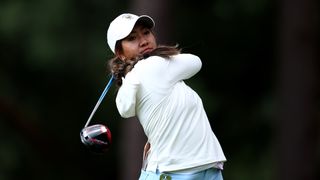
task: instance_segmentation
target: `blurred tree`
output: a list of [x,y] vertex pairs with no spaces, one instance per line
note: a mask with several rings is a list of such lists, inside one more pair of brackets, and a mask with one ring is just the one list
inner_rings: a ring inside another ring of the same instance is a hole
[[[319,141],[319,132],[315,129],[320,126],[317,121],[319,110],[318,51],[319,45],[318,2],[314,0],[298,1],[282,1],[279,9],[280,19],[275,12],[277,1],[259,0],[210,1],[176,0],[89,0],[33,0],[29,1],[17,0],[2,0],[0,4],[0,168],[0,180],[9,180],[27,178],[35,180],[40,179],[135,179],[139,174],[142,158],[142,149],[146,139],[137,119],[120,120],[114,101],[115,94],[111,89],[91,123],[106,123],[112,131],[113,145],[108,153],[101,155],[91,154],[80,142],[79,133],[108,79],[105,64],[112,54],[106,44],[106,31],[108,23],[116,16],[125,11],[137,14],[147,14],[152,16],[156,22],[156,32],[159,44],[179,43],[185,51],[198,54],[203,61],[203,67],[196,77],[190,79],[190,85],[197,90],[203,101],[213,128],[221,142],[228,160],[225,166],[224,175],[227,180],[270,179],[274,177],[275,164],[279,164],[279,171],[276,176],[283,179],[293,176],[315,178],[319,178]],[[275,99],[274,83],[277,77],[279,99]],[[276,38],[280,41],[277,59],[275,51]],[[304,165],[294,167],[293,158]],[[278,118],[274,118],[274,111],[278,107]],[[280,30],[277,38],[275,31],[279,26]],[[279,106],[274,105],[280,100]]]
[[319,157],[319,92],[319,53],[319,1],[313,0],[284,0],[280,3],[279,32],[279,79],[278,92],[279,97],[277,139],[278,164],[277,179],[284,179],[297,180],[306,179],[310,180],[315,179],[319,179],[319,168],[317,168]]

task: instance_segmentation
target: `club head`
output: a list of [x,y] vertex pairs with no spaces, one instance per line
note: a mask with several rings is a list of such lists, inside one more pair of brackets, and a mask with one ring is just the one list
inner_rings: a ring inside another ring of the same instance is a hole
[[107,151],[112,143],[111,132],[107,126],[101,124],[97,124],[95,125],[88,126],[82,129],[80,133],[80,136],[82,143],[92,151],[96,153],[103,153]]

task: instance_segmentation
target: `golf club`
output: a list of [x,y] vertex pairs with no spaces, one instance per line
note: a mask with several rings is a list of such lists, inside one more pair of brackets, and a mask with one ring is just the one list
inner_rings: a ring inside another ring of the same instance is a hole
[[96,104],[89,117],[84,127],[80,132],[80,136],[82,143],[92,151],[97,153],[101,153],[106,152],[109,148],[112,142],[111,132],[107,126],[101,124],[97,124],[89,126],[88,126],[93,116],[100,105],[106,94],[110,88],[114,80],[113,74],[108,83],[102,93]]

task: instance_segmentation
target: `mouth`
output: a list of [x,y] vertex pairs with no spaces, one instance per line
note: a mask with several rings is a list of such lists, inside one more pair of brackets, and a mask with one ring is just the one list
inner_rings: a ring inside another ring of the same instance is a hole
[[150,52],[154,49],[152,48],[148,48],[144,49],[141,53],[141,54],[145,54]]

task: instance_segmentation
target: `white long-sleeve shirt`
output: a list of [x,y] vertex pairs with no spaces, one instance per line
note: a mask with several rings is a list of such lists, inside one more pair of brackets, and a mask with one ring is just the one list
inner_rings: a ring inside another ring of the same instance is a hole
[[151,145],[150,152],[148,156],[148,165],[146,170],[155,172],[157,168],[160,172],[177,171],[225,161],[226,159],[219,143],[215,135],[212,130],[201,100],[197,93],[185,84],[183,80],[190,78],[200,70],[202,65],[200,58],[191,54],[179,54],[174,56],[169,60],[156,56],[152,56],[146,59],[139,61],[123,80],[123,84],[119,89],[116,99],[117,108],[121,116],[125,118],[137,116]]

